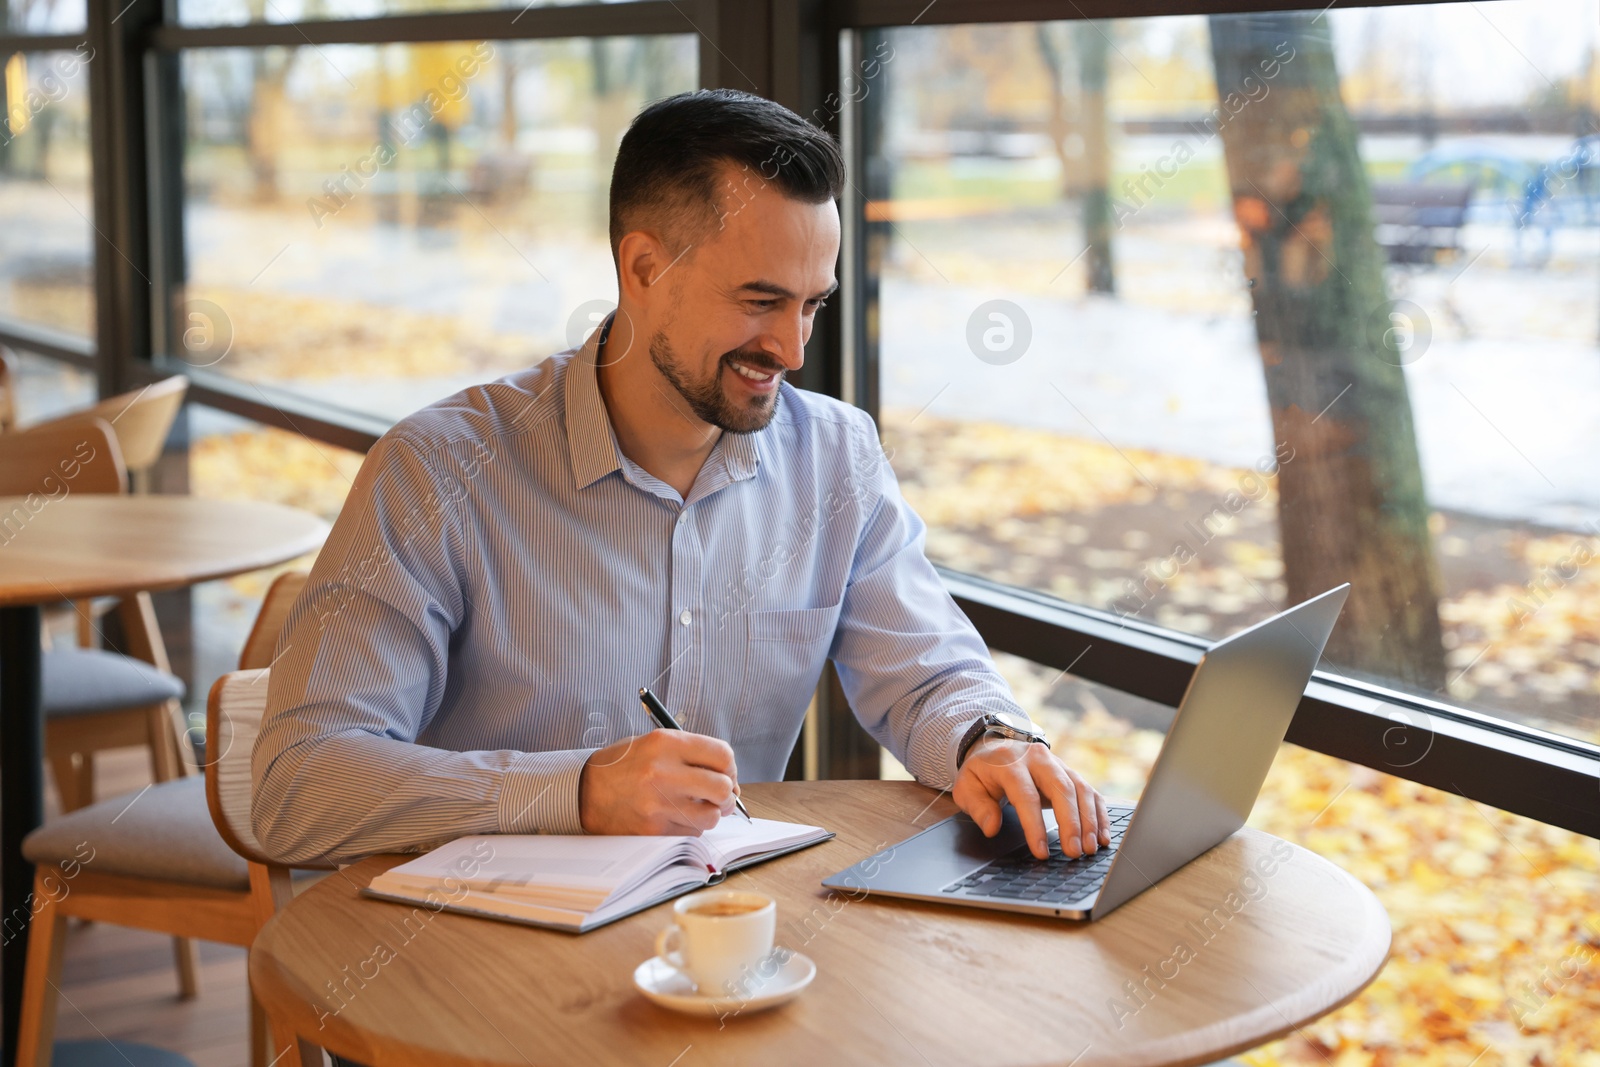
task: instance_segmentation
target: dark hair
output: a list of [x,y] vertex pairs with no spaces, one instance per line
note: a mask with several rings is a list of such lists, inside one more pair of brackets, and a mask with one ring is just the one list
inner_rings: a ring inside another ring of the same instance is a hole
[[661,99],[639,113],[620,142],[610,186],[610,242],[614,261],[620,269],[619,248],[622,237],[633,230],[650,227],[676,254],[719,224],[717,185],[724,164],[749,173],[736,181],[752,193],[769,185],[791,199],[814,204],[841,199],[846,171],[840,147],[832,136],[781,105],[763,97],[731,89],[702,89]]

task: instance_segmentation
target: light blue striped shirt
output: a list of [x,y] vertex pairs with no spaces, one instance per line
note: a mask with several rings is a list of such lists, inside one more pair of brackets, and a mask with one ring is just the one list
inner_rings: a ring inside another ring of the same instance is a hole
[[402,420],[373,447],[280,637],[263,728],[253,752],[255,833],[266,849],[286,862],[421,848],[473,833],[579,832],[579,774],[593,750],[652,728],[636,690],[648,683],[685,728],[729,741],[743,782],[781,779],[826,659],[833,659],[854,714],[921,782],[943,789],[955,781],[957,741],[985,710],[1020,710],[978,635],[948,595],[924,553],[925,526],[904,501],[869,416],[847,404],[783,384],[774,420],[755,435],[721,434],[686,499],[621,454],[593,367],[599,330],[582,346],[489,385],[467,389]]

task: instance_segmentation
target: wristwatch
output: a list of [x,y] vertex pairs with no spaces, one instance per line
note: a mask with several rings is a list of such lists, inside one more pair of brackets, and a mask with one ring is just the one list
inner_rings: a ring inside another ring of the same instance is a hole
[[999,736],[1008,739],[1042,744],[1049,749],[1049,741],[1036,725],[1018,712],[988,712],[976,720],[963,736],[957,749],[957,766],[959,767],[968,752],[982,736]]

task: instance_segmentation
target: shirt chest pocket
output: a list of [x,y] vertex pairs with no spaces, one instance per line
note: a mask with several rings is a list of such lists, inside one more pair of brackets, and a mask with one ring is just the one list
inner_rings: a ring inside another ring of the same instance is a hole
[[826,660],[838,622],[841,605],[821,608],[751,612],[746,615],[746,630],[744,675],[734,721],[734,736],[737,741],[787,741],[791,746],[799,732],[816,684]]

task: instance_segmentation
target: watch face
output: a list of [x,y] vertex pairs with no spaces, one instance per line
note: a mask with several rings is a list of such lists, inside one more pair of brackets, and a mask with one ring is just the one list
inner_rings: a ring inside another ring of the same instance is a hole
[[1029,718],[1017,712],[1008,710],[992,712],[993,718],[1016,730],[1030,734],[1037,732],[1036,728]]

